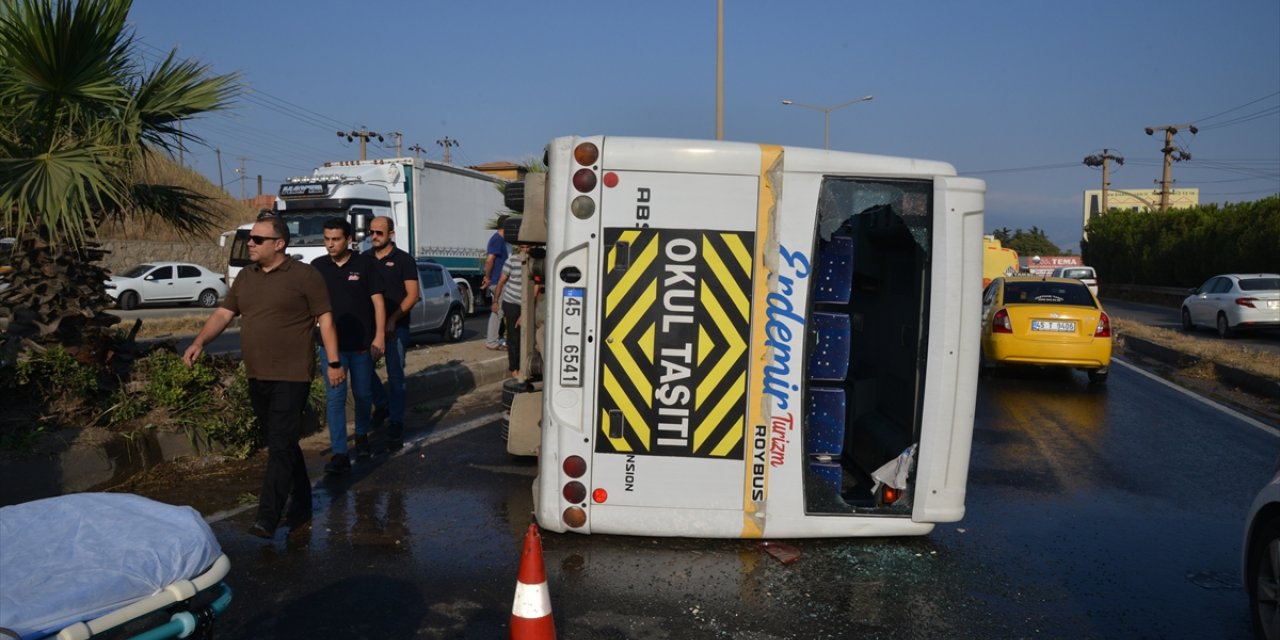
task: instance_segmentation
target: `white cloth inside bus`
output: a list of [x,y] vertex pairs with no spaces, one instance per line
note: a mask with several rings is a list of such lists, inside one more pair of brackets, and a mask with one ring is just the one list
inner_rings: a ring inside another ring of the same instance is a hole
[[906,490],[908,477],[912,467],[918,444],[912,444],[898,456],[883,465],[872,473],[875,483],[871,490],[874,495],[881,485],[885,484],[899,490]]

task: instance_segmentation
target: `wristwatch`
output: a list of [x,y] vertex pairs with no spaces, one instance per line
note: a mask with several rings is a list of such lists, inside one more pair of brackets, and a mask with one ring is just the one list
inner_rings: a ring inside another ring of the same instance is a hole
[[340,361],[330,361],[327,366],[331,369],[339,369],[343,367]]

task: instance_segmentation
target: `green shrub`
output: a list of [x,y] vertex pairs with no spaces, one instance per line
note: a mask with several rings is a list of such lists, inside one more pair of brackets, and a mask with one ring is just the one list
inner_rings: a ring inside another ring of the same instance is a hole
[[29,452],[43,436],[67,424],[81,424],[91,421],[99,396],[98,375],[94,368],[81,364],[71,353],[56,345],[46,349],[25,351],[11,366],[0,367],[0,451]]
[[1087,230],[1088,239],[1082,242],[1082,254],[1085,262],[1095,267],[1104,282],[1160,286],[1192,287],[1217,274],[1233,272],[1271,272],[1277,270],[1277,258],[1280,254],[1280,197],[1273,196],[1253,202],[1220,205],[1212,204],[1163,212],[1141,212],[1114,210],[1090,220]]

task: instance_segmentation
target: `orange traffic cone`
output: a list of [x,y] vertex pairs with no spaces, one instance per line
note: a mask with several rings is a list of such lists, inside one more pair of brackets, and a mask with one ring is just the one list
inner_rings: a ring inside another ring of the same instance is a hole
[[510,640],[555,640],[555,632],[551,609],[549,592],[547,588],[540,535],[536,523],[531,523],[526,534],[513,604],[510,626]]

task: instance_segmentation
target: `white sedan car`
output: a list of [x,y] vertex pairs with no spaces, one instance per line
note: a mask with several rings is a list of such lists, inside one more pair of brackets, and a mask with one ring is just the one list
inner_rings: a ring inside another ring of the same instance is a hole
[[106,282],[107,293],[115,299],[119,309],[130,310],[142,304],[152,305],[196,303],[203,307],[213,307],[229,292],[223,276],[197,264],[174,262],[152,262],[135,266],[121,275],[113,276]]
[[1250,329],[1280,328],[1280,274],[1268,273],[1235,273],[1215,276],[1196,289],[1181,304],[1182,328],[1188,332],[1199,326],[1214,326],[1221,338],[1229,338],[1239,330]]
[[1251,616],[1256,637],[1271,640],[1280,640],[1280,471],[1269,484],[1264,487],[1255,500],[1247,518],[1243,546],[1243,574],[1250,605]]

